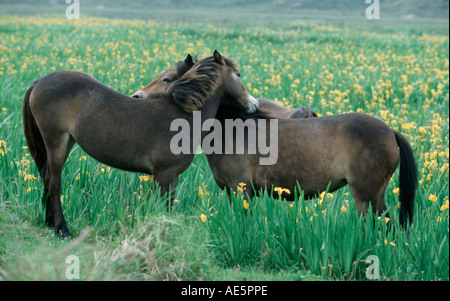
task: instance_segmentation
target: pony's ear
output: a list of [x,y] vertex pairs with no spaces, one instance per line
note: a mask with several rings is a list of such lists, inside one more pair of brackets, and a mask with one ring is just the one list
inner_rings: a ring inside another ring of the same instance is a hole
[[194,62],[192,56],[189,54],[188,54],[184,61],[179,61],[176,66],[177,67],[177,71],[180,77],[181,76],[182,76],[189,70],[194,66]]
[[213,54],[215,61],[219,64],[223,65],[225,64],[224,59],[223,59],[221,54],[216,50],[215,49]]
[[194,65],[194,62],[192,57],[189,53],[184,61],[186,65],[190,68]]

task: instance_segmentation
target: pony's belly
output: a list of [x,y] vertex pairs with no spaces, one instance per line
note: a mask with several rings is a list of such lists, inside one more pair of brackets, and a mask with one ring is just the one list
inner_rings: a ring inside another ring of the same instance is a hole
[[317,197],[320,193],[325,191],[332,192],[337,190],[341,188],[347,184],[347,182],[344,178],[340,180],[335,180],[331,181],[326,184],[324,183],[321,185],[315,185],[315,187],[306,187],[306,189],[303,189],[303,191],[305,198],[312,198]]
[[346,185],[347,182],[344,176],[331,171],[328,172],[313,170],[307,173],[298,169],[289,172],[285,172],[268,169],[266,172],[254,177],[254,185],[260,189],[266,187],[277,187],[289,189],[291,193],[290,197],[294,198],[294,191],[300,187],[305,197],[312,198],[324,191],[332,192]]
[[133,162],[114,159],[102,157],[103,158],[97,158],[99,157],[91,156],[95,159],[101,163],[102,163],[111,167],[119,169],[126,171],[137,172],[149,174],[152,174],[152,167],[147,164],[142,164],[142,162]]
[[93,158],[101,163],[109,166],[115,168],[127,171],[135,172],[139,172],[143,173],[152,174],[153,167],[150,160],[148,155],[140,153],[136,151],[131,147],[108,147],[104,145],[96,144],[91,144],[87,145],[82,142],[78,142],[79,146],[89,155]]

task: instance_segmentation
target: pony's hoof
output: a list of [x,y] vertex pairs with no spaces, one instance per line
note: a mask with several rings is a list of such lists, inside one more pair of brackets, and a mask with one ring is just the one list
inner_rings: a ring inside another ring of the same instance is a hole
[[68,229],[67,226],[63,225],[64,226],[56,227],[55,230],[55,235],[60,237],[64,239],[71,239],[73,238],[72,235]]

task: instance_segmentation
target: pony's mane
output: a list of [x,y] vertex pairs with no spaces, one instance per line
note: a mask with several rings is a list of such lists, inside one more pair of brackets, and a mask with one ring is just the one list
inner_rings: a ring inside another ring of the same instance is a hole
[[237,70],[237,66],[238,67],[236,62],[234,60],[224,57],[223,58],[226,64],[235,70]]
[[[226,64],[227,65],[236,70],[237,70],[238,65],[237,64],[235,61],[224,56],[222,56]],[[194,63],[194,64],[198,62],[199,62],[198,55],[196,54],[193,59]],[[180,75],[182,75],[181,72]]]
[[[219,64],[215,60],[213,56],[210,56],[197,61],[192,68],[186,71],[179,80],[175,82],[172,88],[172,97],[175,103],[182,109],[187,112],[192,112],[201,108],[208,99],[214,94],[221,83]],[[183,71],[182,68],[178,71]]]
[[[218,64],[213,55],[199,60],[196,54],[193,59],[193,65],[189,64],[186,64],[186,61],[179,61],[176,65],[177,71],[180,79],[175,82],[172,87],[171,92],[172,97],[175,103],[186,112],[191,112],[200,109],[204,104],[216,91],[220,84]],[[237,70],[237,65],[235,61],[224,56],[221,56],[225,64],[235,70]]]

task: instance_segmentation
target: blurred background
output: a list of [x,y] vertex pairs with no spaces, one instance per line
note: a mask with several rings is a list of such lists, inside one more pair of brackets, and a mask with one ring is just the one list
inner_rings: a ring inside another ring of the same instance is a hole
[[[276,24],[297,21],[311,20],[327,22],[344,23],[358,22],[362,26],[374,26],[365,24],[365,11],[370,5],[364,0],[227,0],[216,1],[200,0],[137,0],[133,1],[119,0],[80,0],[80,15],[115,18],[144,19],[150,19],[170,21],[191,21],[232,24],[260,23],[271,24]],[[448,28],[449,4],[448,0],[434,0],[430,1],[414,0],[380,0],[380,19],[375,21],[378,25],[401,21],[407,24],[421,22],[425,27]],[[63,0],[0,0],[0,15],[64,14],[68,4]]]

